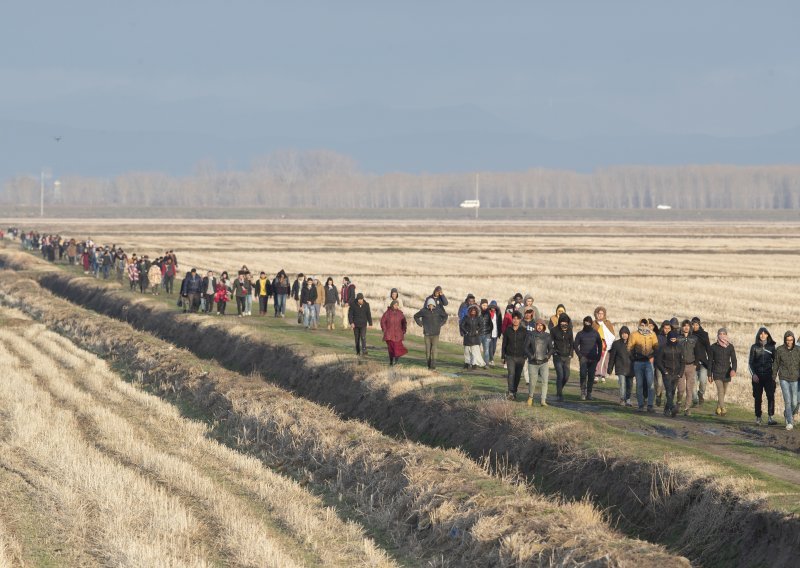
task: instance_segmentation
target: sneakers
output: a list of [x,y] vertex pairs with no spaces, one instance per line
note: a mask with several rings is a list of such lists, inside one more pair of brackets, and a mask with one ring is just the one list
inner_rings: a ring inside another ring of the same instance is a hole
[[792,423],[788,423],[787,425],[786,423],[786,430],[789,431],[793,430],[793,425]]
[[587,400],[587,395],[582,393],[580,396],[580,400],[584,401]]
[[543,407],[547,407],[548,405],[546,401],[547,400],[542,400],[541,402],[541,406]]
[[606,382],[606,377],[604,376],[601,377],[601,382],[604,383]]
[[533,406],[533,402],[534,402],[533,398],[529,397],[527,400],[527,405],[529,406]]
[[721,410],[721,416],[726,416],[728,411],[726,407],[723,407]]
[[768,426],[777,425],[778,423],[779,422],[775,421],[773,416],[769,416],[767,424]]
[[489,361],[489,366],[494,367],[495,365],[494,361],[492,360]]
[[625,406],[628,407],[632,407],[632,401],[629,399],[628,398],[625,402]]
[[691,416],[691,412],[688,408],[684,410],[683,414],[686,418],[687,417]]
[[760,416],[755,418],[755,423],[757,426],[761,426],[762,424],[762,419]]

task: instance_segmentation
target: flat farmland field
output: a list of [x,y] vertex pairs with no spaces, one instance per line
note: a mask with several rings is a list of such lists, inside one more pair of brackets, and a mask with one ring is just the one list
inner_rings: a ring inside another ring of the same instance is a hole
[[[345,418],[360,418],[391,434],[438,446],[457,448],[480,460],[495,453],[497,469],[512,467],[540,489],[572,498],[585,495],[631,535],[665,545],[699,565],[725,565],[726,553],[686,534],[698,534],[698,525],[748,517],[740,510],[727,510],[725,497],[702,503],[697,488],[700,482],[722,495],[739,495],[748,511],[767,511],[795,524],[800,507],[800,443],[795,433],[783,429],[783,400],[778,388],[775,413],[780,425],[755,427],[747,356],[758,327],[767,326],[779,344],[785,330],[799,331],[800,310],[792,284],[799,277],[800,223],[682,222],[584,221],[579,222],[279,221],[206,220],[193,222],[153,220],[51,220],[33,224],[5,220],[4,224],[122,247],[128,252],[155,258],[171,248],[177,255],[181,275],[191,268],[234,274],[243,265],[271,276],[283,268],[293,281],[298,272],[340,282],[347,274],[372,305],[374,320],[384,311],[390,289],[398,288],[407,317],[417,311],[436,285],[448,296],[451,317],[468,293],[505,304],[514,293],[530,294],[546,318],[562,303],[576,323],[603,305],[616,329],[645,317],[656,320],[701,318],[713,341],[718,327],[727,327],[739,360],[739,373],[729,388],[730,414],[723,419],[714,415],[715,388],[707,387],[707,404],[675,419],[619,407],[616,380],[596,384],[594,402],[579,401],[575,368],[563,403],[551,402],[549,408],[535,408],[505,402],[505,371],[500,367],[464,372],[460,341],[453,316],[444,332],[439,372],[425,370],[419,329],[410,324],[409,353],[399,368],[389,369],[379,330],[370,330],[368,365],[355,364],[350,330],[309,332],[294,323],[290,312],[285,320],[181,315],[172,298],[130,294],[127,285],[85,277],[78,267],[35,268],[59,274],[39,280],[43,287],[84,307],[140,326],[201,356],[221,360],[239,372],[256,372],[317,402],[333,405]],[[463,414],[464,436],[431,427],[430,408],[451,410],[461,404],[491,422],[491,437],[511,441],[493,445],[482,439],[475,414]],[[585,486],[540,475],[534,446],[544,440],[549,449],[570,441],[576,446],[552,458],[553,471],[585,480]],[[282,345],[307,362],[300,378],[280,368],[286,353],[266,350],[263,356],[252,355],[239,343],[253,341],[260,347]],[[193,342],[180,332],[182,318],[200,331],[212,327],[233,343]],[[594,455],[605,465],[616,459],[648,464],[633,474],[618,472],[614,466],[592,465],[595,482],[580,463]],[[645,494],[615,494],[625,475],[647,480]],[[326,390],[315,391],[321,368],[341,368],[346,377],[335,375]],[[759,565],[761,552],[749,545],[740,565]],[[365,389],[379,393],[359,404]]]

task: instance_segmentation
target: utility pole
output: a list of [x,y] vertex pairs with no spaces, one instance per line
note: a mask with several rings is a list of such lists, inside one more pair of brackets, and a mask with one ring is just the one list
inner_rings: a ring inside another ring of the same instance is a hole
[[477,220],[479,216],[480,201],[479,200],[479,175],[480,174],[476,173],[475,182],[475,197],[476,201],[475,214],[475,219]]

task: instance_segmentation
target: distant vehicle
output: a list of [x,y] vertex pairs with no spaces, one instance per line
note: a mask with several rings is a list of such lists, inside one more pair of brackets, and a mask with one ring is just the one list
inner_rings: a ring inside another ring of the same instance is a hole
[[464,200],[460,205],[461,208],[479,208],[480,206],[480,201],[478,200]]
[[671,210],[673,206],[661,204],[656,207],[659,210]]

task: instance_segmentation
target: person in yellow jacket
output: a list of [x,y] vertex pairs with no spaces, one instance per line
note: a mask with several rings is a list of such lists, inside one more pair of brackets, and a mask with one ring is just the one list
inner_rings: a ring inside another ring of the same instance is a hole
[[644,382],[647,381],[648,388],[647,411],[653,413],[654,394],[654,368],[653,364],[656,351],[659,347],[658,338],[648,325],[648,319],[642,318],[639,323],[637,330],[630,337],[627,347],[632,357],[634,374],[636,378],[638,408],[640,412],[644,411],[644,399],[643,390]]

